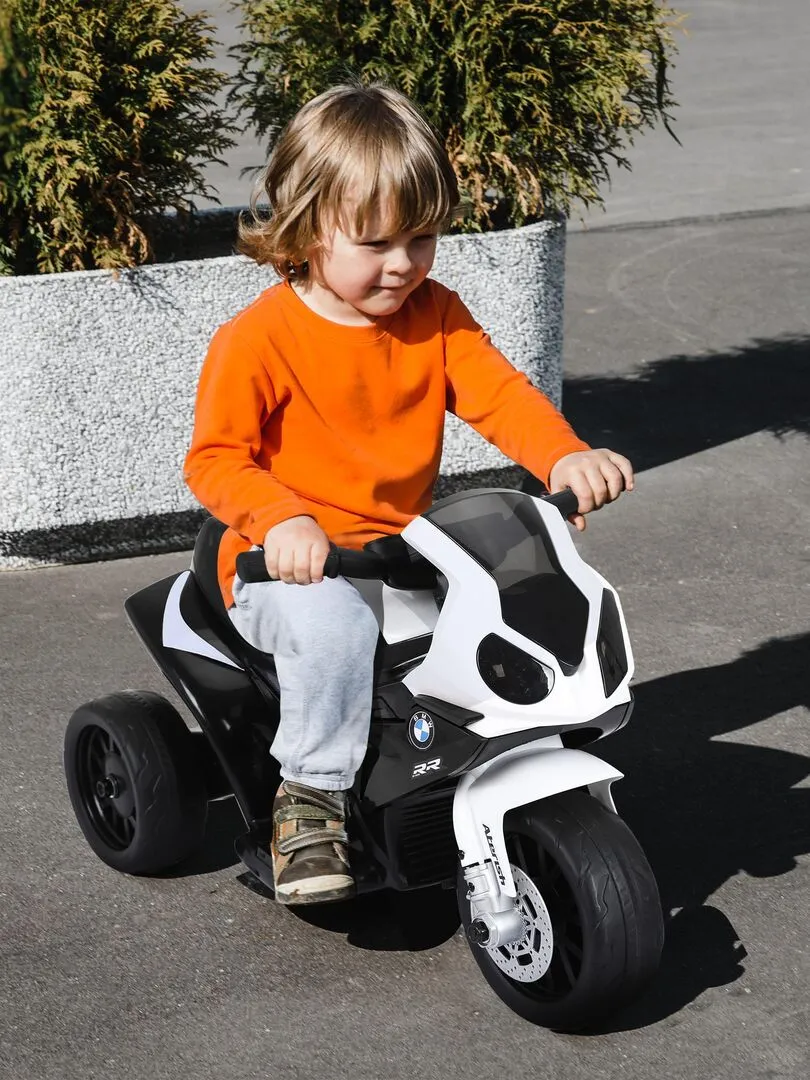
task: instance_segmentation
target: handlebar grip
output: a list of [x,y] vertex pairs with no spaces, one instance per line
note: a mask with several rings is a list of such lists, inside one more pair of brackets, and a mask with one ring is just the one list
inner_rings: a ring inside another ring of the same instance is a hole
[[570,515],[578,512],[578,498],[570,488],[565,489],[552,495],[543,496],[543,501],[548,502],[555,506],[563,517],[567,519]]
[[236,556],[236,573],[243,582],[252,583],[272,580],[269,575],[266,567],[263,550],[242,552]]
[[325,560],[323,569],[324,577],[334,579],[341,575],[341,561],[335,545],[330,544],[330,550]]
[[340,548],[334,545],[330,545],[330,551],[324,566],[324,575],[328,577],[336,577],[340,575],[351,578],[374,580],[382,580],[385,572],[385,564],[382,559],[370,552],[359,550]]
[[[351,549],[339,548],[332,543],[324,565],[324,576],[331,578],[342,576],[378,580],[382,578],[384,565],[381,559],[370,553]],[[273,580],[268,573],[263,550],[241,552],[236,559],[236,572],[241,580],[248,583],[253,583]]]

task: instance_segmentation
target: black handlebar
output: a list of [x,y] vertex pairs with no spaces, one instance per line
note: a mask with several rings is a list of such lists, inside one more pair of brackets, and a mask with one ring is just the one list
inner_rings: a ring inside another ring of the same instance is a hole
[[334,578],[339,576],[352,577],[360,579],[379,579],[384,570],[385,563],[380,557],[369,552],[343,548],[330,543],[330,550],[324,565],[324,576]]
[[[386,563],[380,556],[368,551],[342,548],[330,543],[330,550],[324,565],[324,576],[331,578],[342,576],[352,578],[378,580],[383,579],[386,573]],[[242,581],[252,583],[272,580],[267,571],[263,549],[240,553],[236,560],[236,571]],[[542,496],[543,500],[555,506],[564,518],[578,511],[578,498],[571,489],[566,489],[555,494]]]
[[263,550],[243,552],[238,554],[236,560],[236,573],[243,582],[251,583],[272,580],[267,570]]
[[[384,561],[372,553],[339,547],[330,543],[330,550],[324,564],[324,576],[330,578],[341,576],[357,578],[379,580],[384,572]],[[250,583],[272,580],[267,571],[263,549],[240,553],[236,560],[236,571],[241,580]]]
[[542,496],[543,501],[550,503],[556,507],[564,518],[567,518],[578,511],[578,498],[570,488],[566,488],[558,493]]

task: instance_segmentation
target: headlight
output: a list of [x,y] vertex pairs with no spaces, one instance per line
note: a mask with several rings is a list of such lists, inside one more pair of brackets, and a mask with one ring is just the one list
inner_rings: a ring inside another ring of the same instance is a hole
[[604,589],[597,642],[597,651],[601,672],[605,696],[610,697],[625,676],[628,670],[628,664],[619,612],[615,597],[610,591]]
[[553,672],[517,647],[494,634],[490,634],[480,642],[477,653],[477,666],[483,681],[497,696],[509,702],[520,705],[536,704],[547,696],[553,685]]

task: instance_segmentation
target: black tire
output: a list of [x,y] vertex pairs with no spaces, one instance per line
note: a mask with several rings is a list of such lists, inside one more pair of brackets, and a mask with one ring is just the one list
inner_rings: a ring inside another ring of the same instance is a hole
[[102,860],[114,869],[131,874],[158,873],[182,861],[203,843],[207,814],[207,798],[194,737],[174,708],[157,694],[127,690],[99,698],[78,708],[71,717],[65,735],[64,762],[68,791],[77,820],[90,846]]
[[[657,886],[649,864],[636,838],[622,820],[586,792],[572,791],[518,808],[507,814],[504,824],[510,863],[522,870],[536,886],[546,904],[552,927],[553,949],[549,969],[535,982],[522,982],[509,976],[498,966],[488,950],[470,942],[471,950],[489,985],[512,1010],[533,1023],[559,1031],[580,1031],[588,1028],[632,999],[657,970],[663,944],[663,921]],[[460,874],[458,899],[462,922],[466,931],[471,920],[464,879]]]

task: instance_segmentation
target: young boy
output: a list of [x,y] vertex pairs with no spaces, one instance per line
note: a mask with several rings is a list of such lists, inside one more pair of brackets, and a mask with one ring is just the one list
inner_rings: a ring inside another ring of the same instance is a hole
[[[583,516],[633,486],[632,466],[623,456],[583,444],[548,399],[504,359],[455,294],[429,278],[438,234],[457,208],[458,192],[452,167],[431,129],[408,100],[392,88],[338,85],[305,105],[279,136],[263,178],[273,217],[242,228],[241,249],[261,264],[272,264],[284,279],[216,332],[200,376],[192,444],[185,463],[185,481],[203,505],[229,527],[218,554],[221,587],[234,624],[251,645],[274,655],[281,691],[281,722],[272,747],[284,780],[274,802],[273,863],[277,899],[284,904],[343,899],[354,891],[346,852],[345,797],[366,752],[378,625],[370,609],[349,580],[322,578],[329,543],[358,548],[375,537],[399,532],[429,505],[439,467],[445,411],[458,415],[555,491],[570,486],[580,500],[575,525],[584,529]],[[261,545],[272,582],[246,584],[234,576],[237,553]]]

